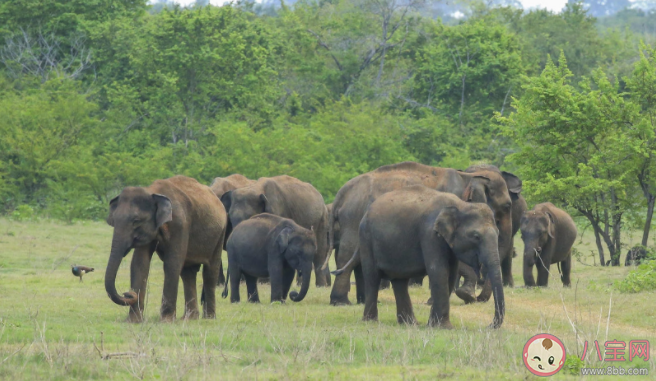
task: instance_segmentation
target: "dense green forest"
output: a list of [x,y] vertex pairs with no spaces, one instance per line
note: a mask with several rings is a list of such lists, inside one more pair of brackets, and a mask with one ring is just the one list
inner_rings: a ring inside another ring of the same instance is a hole
[[24,219],[34,214],[69,220],[105,218],[108,200],[126,185],[146,185],[155,179],[183,173],[209,185],[213,178],[239,172],[251,178],[287,173],[315,185],[329,202],[340,187],[352,177],[386,164],[410,159],[437,166],[464,168],[473,163],[487,162],[515,172],[524,179],[524,194],[533,202],[551,201],[573,212],[595,232],[602,259],[604,251],[615,259],[622,248],[620,230],[642,229],[646,246],[656,194],[656,43],[656,10],[627,9],[595,19],[592,4],[569,3],[561,13],[516,8],[512,2],[467,2],[460,5],[466,17],[438,17],[439,2],[379,0],[306,0],[275,7],[245,2],[218,7],[202,2],[186,9],[164,2],[150,5],[144,0],[26,0],[0,3],[0,213]]

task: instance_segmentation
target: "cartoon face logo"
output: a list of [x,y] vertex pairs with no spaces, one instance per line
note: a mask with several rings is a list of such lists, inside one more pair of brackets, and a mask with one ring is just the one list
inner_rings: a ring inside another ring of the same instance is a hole
[[548,334],[540,334],[530,338],[524,347],[523,354],[524,363],[529,371],[535,375],[544,377],[554,375],[563,367],[566,356],[565,348],[561,341],[555,336]]

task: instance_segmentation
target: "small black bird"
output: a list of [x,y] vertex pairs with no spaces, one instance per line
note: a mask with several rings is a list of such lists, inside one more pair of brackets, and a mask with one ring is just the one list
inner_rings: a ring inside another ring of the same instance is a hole
[[80,282],[82,282],[82,278],[84,274],[95,271],[94,270],[94,268],[85,266],[79,266],[75,264],[71,266],[73,275],[74,275],[80,278]]

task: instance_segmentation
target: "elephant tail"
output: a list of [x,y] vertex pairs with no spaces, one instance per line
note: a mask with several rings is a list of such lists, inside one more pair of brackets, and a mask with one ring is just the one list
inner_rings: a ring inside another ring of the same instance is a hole
[[228,287],[230,276],[229,265],[226,274],[226,278],[225,282],[224,289],[221,295],[223,299],[227,298],[228,294]]
[[355,251],[351,259],[340,269],[331,272],[331,274],[335,275],[336,276],[340,275],[347,270],[358,257],[359,255],[359,246]]

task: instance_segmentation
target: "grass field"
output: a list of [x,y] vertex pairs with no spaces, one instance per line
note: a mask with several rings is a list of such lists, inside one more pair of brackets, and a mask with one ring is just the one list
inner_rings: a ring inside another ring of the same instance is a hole
[[[430,309],[424,303],[430,297],[427,286],[410,289],[419,326],[400,326],[396,323],[394,298],[391,290],[381,291],[380,323],[361,322],[362,306],[333,307],[328,305],[330,290],[312,287],[303,302],[269,305],[269,288],[260,284],[261,305],[242,303],[234,305],[218,297],[217,319],[160,323],[158,317],[162,288],[162,262],[155,256],[153,261],[146,305],[146,324],[124,323],[128,309],[111,303],[104,290],[104,268],[108,259],[112,228],[101,222],[79,222],[69,226],[59,221],[17,222],[0,219],[0,379],[101,379],[326,380],[349,379],[373,380],[454,379],[539,379],[525,369],[521,355],[524,344],[533,335],[544,332],[552,333],[563,341],[569,354],[580,355],[586,339],[593,348],[592,341],[647,339],[656,345],[656,293],[622,294],[612,289],[612,282],[625,276],[630,269],[592,266],[593,239],[587,235],[575,245],[586,258],[573,264],[572,289],[563,289],[555,270],[548,289],[524,289],[521,274],[522,255],[514,259],[515,289],[506,288],[507,317],[500,330],[486,329],[493,316],[493,303],[466,305],[452,295],[451,319],[456,329],[448,331],[425,327]],[[650,362],[641,359],[613,365],[648,368],[650,376],[637,376],[632,379],[651,379],[656,377],[656,350],[652,345]],[[116,287],[121,293],[129,289],[129,256],[121,265]],[[96,267],[96,272],[86,275],[82,284],[70,272],[71,263]],[[588,350],[586,366],[608,366]],[[563,369],[554,379],[580,379]],[[182,316],[183,302],[181,282],[177,316]],[[637,237],[626,237],[625,243],[635,243]],[[516,245],[520,253],[523,246],[518,237]]]

